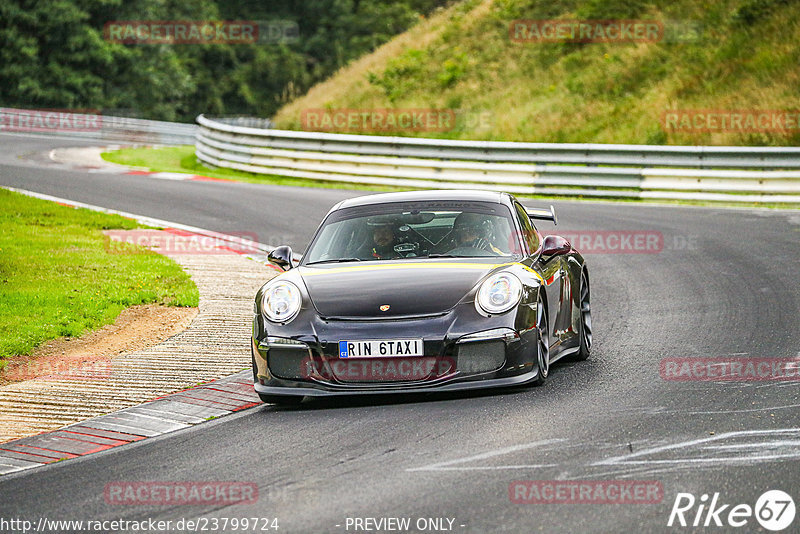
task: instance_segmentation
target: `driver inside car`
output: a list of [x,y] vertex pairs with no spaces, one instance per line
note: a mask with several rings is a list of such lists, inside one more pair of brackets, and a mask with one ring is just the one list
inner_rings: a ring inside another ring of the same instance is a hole
[[456,217],[453,227],[454,244],[455,248],[471,247],[491,252],[498,255],[502,255],[503,251],[494,246],[491,242],[494,233],[492,223],[488,216],[479,213],[463,212]]
[[376,224],[372,226],[372,230],[371,241],[366,244],[359,253],[359,257],[365,259],[392,259],[402,257],[399,253],[394,250],[395,245],[397,245],[398,241],[392,228],[392,224]]

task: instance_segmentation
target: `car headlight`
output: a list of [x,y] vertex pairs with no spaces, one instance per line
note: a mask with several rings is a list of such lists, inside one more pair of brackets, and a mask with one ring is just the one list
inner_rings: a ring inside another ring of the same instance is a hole
[[281,323],[286,323],[290,321],[297,315],[300,310],[302,302],[302,297],[299,288],[294,284],[288,281],[278,281],[265,289],[262,298],[262,309],[267,318],[272,322]]
[[511,309],[519,302],[522,292],[522,285],[519,279],[515,275],[506,272],[502,272],[491,276],[484,281],[477,293],[476,298],[476,303],[480,309],[489,314],[498,314],[503,313]]

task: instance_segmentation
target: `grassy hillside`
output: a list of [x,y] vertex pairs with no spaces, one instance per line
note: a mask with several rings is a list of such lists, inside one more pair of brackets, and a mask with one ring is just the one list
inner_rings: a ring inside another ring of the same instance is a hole
[[[278,112],[275,120],[279,128],[301,129],[304,109],[434,108],[459,110],[455,128],[445,132],[394,132],[401,135],[471,139],[564,142],[741,145],[800,145],[800,123],[783,131],[745,132],[728,129],[713,132],[671,131],[663,125],[663,114],[669,110],[800,110],[800,3],[789,0],[721,0],[711,3],[694,0],[563,0],[466,0],[431,16],[369,55],[359,59]],[[511,42],[508,27],[516,19],[621,19],[656,20],[664,23],[664,37],[653,42],[623,43]]]

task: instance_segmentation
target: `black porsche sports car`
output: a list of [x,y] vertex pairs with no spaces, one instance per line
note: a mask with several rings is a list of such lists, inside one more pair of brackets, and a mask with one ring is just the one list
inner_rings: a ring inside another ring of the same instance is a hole
[[543,383],[553,362],[568,355],[582,360],[589,356],[592,340],[589,275],[584,259],[564,238],[552,234],[543,238],[530,219],[556,220],[554,209],[526,209],[509,193],[449,190],[378,194],[346,200],[333,207],[322,222],[301,261],[296,267],[290,246],[277,247],[267,259],[285,271],[261,287],[256,296],[252,348],[255,389],[264,402],[284,404],[300,402],[304,396],[315,396],[410,392],[430,392]]

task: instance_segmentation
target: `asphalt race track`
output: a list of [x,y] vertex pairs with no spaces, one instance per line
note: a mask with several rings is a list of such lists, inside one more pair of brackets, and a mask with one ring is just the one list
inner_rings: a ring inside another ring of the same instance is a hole
[[[677,493],[719,495],[719,503],[754,505],[761,494],[775,488],[800,497],[800,381],[670,381],[660,378],[660,364],[664,358],[786,358],[800,355],[800,212],[667,207],[606,203],[556,202],[560,233],[584,231],[654,232],[663,236],[663,248],[654,253],[588,254],[592,292],[595,343],[590,361],[555,365],[545,387],[499,392],[307,402],[299,408],[255,407],[235,415],[132,445],[0,478],[0,517],[95,520],[278,517],[281,532],[356,532],[349,518],[443,518],[452,519],[452,532],[756,532],[761,528],[752,516],[744,528],[712,527],[697,529],[666,526]],[[288,243],[301,252],[326,211],[337,202],[359,192],[215,182],[183,182],[59,169],[41,156],[50,148],[93,143],[81,141],[0,135],[0,184],[224,232],[255,232],[261,242],[273,245]],[[105,504],[104,487],[114,481],[254,481],[260,490],[258,504],[226,506],[122,506]],[[508,494],[513,480],[590,480],[653,480],[662,483],[664,497],[659,504],[514,504]],[[685,517],[694,521],[696,506]]]

